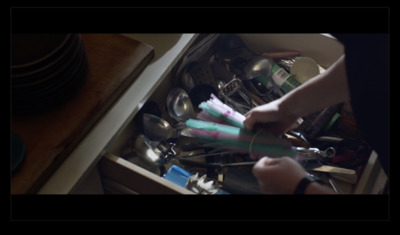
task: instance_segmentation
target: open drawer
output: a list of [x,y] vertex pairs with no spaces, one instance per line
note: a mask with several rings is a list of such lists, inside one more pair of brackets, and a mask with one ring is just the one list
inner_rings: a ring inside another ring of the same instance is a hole
[[[160,176],[160,172],[153,166],[136,155],[134,155],[128,158],[123,156],[127,146],[127,144],[132,143],[137,136],[137,126],[134,118],[110,146],[107,151],[98,164],[98,168],[103,184],[103,188],[105,192],[136,194],[194,194],[194,193],[165,179]],[[147,99],[154,101],[162,106],[162,103],[164,103],[170,89],[172,89],[172,77],[170,73],[161,83],[153,94]],[[145,100],[140,103],[145,103]]]
[[[169,122],[173,122],[173,118],[169,117],[166,105],[166,98],[170,90],[176,86],[176,82],[173,71],[161,81],[157,83],[160,84],[145,98],[141,101],[132,118],[124,129],[119,132],[120,134],[113,139],[105,150],[106,154],[101,159],[98,164],[98,167],[104,190],[107,193],[159,194],[193,194],[193,192],[161,177],[171,167],[173,163],[166,164],[165,172],[161,172],[153,167],[140,160],[141,158],[133,153],[126,154],[126,148],[134,143],[138,137],[138,129],[141,127],[134,116],[138,116],[144,104],[149,101],[155,102],[160,108],[162,118]],[[246,46],[255,53],[260,55],[265,52],[284,51],[297,51],[301,52],[301,56],[309,57],[315,60],[322,68],[326,69],[344,53],[343,46],[335,39],[328,35],[314,34],[239,34],[240,38],[245,42]],[[357,171],[357,180],[351,183],[347,180],[334,179],[340,187],[344,193],[367,194],[374,194],[382,192],[385,186],[387,179],[380,165],[375,152],[372,152],[369,159],[363,167]],[[205,38],[201,34],[198,39]]]

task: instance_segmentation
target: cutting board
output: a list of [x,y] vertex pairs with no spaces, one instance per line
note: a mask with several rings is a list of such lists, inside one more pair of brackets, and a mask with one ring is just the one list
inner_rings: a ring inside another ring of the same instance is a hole
[[71,99],[55,108],[38,114],[27,116],[12,115],[11,120],[11,129],[22,138],[26,146],[26,157],[20,167],[11,175],[11,194],[29,194],[36,193],[79,143],[102,116],[138,76],[149,63],[154,56],[154,51],[151,46],[119,34],[81,34],[87,52],[88,62],[88,71],[85,84]]

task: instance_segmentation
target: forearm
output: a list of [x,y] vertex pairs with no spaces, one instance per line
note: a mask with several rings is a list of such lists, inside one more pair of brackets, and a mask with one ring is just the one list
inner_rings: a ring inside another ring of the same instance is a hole
[[323,109],[350,99],[349,92],[344,57],[342,56],[329,68],[323,73],[309,80],[299,87],[282,97],[282,105],[294,115],[294,116],[301,117]]

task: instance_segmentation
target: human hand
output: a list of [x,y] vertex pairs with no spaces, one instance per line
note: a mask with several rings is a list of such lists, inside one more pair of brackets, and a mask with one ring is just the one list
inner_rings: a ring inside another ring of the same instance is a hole
[[[254,129],[262,129],[266,132],[270,134],[275,136],[279,136],[289,130],[292,124],[296,122],[297,116],[290,114],[290,109],[285,107],[282,103],[282,99],[279,99],[263,105],[262,105],[252,109],[245,116],[244,125],[247,130],[251,131]],[[250,158],[254,160],[261,158],[263,156],[254,154],[250,154]]]
[[291,126],[296,121],[297,117],[291,114],[290,109],[283,107],[282,99],[278,99],[263,105],[254,108],[245,114],[246,119],[244,121],[244,125],[247,130],[251,131],[258,126],[262,128],[267,132],[273,135],[278,136],[286,132]]
[[293,159],[289,157],[275,158],[263,157],[254,165],[253,170],[253,175],[257,178],[262,190],[264,193],[281,194],[292,194],[297,186],[301,179],[308,175],[307,174],[303,167],[297,162]]

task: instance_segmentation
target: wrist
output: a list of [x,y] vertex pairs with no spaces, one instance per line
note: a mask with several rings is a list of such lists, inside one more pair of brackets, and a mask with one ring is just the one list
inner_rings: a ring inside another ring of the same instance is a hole
[[298,183],[294,192],[294,194],[306,194],[307,190],[310,186],[311,184],[316,183],[314,177],[313,179],[310,175],[306,175],[308,176],[303,177]]
[[317,194],[321,191],[319,189],[321,185],[317,182],[314,182],[310,183],[307,187],[304,192],[304,194]]
[[303,116],[301,105],[299,101],[299,99],[295,98],[297,92],[296,89],[294,90],[282,97],[279,106],[279,110],[281,110],[286,114],[286,118],[295,120],[296,119]]

